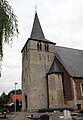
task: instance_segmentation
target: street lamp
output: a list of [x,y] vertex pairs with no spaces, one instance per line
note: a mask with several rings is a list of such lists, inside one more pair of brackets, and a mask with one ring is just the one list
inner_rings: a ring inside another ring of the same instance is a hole
[[15,83],[15,113],[16,111],[16,87],[17,83]]

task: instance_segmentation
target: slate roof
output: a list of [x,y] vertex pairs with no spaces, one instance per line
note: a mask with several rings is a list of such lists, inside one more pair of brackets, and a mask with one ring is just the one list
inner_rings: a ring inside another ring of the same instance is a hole
[[52,44],[57,44],[49,40],[45,39],[45,38],[41,25],[36,11],[35,14],[35,15],[33,24],[31,33],[30,38],[29,37],[25,44],[21,51],[21,53],[24,49],[26,45],[29,40],[33,40],[37,41],[44,42]]
[[32,30],[31,33],[30,38],[33,39],[40,41],[49,42],[54,44],[56,44],[46,39],[45,38],[41,25],[38,17],[37,12],[35,14]]
[[83,50],[80,50],[69,48],[56,46],[55,48],[56,54],[57,59],[58,59],[68,72],[71,76],[76,77],[83,77]]
[[36,11],[34,21],[31,34],[30,37],[30,38],[35,39],[39,39],[37,40],[41,39],[45,40],[45,37],[43,31],[41,27],[37,13]]
[[60,68],[58,64],[56,58],[53,62],[51,67],[48,73],[48,74],[57,73],[63,73],[63,72]]

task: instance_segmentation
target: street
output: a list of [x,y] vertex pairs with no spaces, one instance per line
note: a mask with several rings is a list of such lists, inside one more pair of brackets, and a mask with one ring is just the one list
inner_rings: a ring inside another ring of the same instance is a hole
[[[39,118],[40,116],[42,116],[42,115],[46,115],[46,114],[50,116],[49,120],[64,120],[63,113],[58,114],[54,115],[55,113],[53,114],[53,113],[28,113],[28,112],[16,112],[16,113],[14,112],[13,113],[8,113],[6,118],[0,118],[0,120],[37,120],[33,118]],[[74,117],[74,119],[72,119],[72,120],[83,120],[83,115],[80,114],[77,116]],[[30,117],[34,117],[31,119]],[[44,120],[44,119],[41,119],[41,120]],[[40,119],[37,119],[40,120]],[[51,117],[53,117],[51,118]],[[53,115],[53,116],[52,116]],[[68,120],[69,120],[69,119]],[[71,119],[70,120],[71,120]]]

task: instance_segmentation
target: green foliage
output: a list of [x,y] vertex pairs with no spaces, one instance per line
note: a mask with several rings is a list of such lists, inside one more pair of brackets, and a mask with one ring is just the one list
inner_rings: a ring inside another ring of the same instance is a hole
[[17,91],[16,89],[16,94],[22,94],[22,90],[18,89]]
[[[22,90],[18,89],[17,91],[16,89],[16,94],[22,94]],[[15,90],[13,90],[9,92],[8,95],[12,94],[11,93],[15,94]]]
[[[10,95],[11,93],[15,94],[15,90],[10,91],[8,94],[5,94],[5,92],[2,93],[0,97],[0,106],[2,106],[10,101]],[[22,94],[22,90],[18,89],[17,91],[16,89],[16,94]]]
[[4,105],[5,104],[9,101],[9,99],[8,95],[4,94],[6,93],[4,91],[0,97],[0,106]]
[[5,42],[9,44],[10,40],[12,42],[13,37],[16,35],[18,35],[19,31],[18,33],[18,23],[16,15],[14,15],[14,13],[11,7],[7,1],[5,0],[0,0],[0,54],[2,58],[3,54],[3,45]]

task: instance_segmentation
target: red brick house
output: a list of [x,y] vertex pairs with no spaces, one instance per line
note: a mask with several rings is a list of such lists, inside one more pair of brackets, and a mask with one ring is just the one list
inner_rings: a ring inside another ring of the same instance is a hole
[[18,109],[21,110],[22,104],[22,94],[16,94],[16,97],[15,94],[11,93],[10,95],[10,99],[8,103],[3,106],[4,107],[8,109],[10,111],[14,111],[15,109],[15,101],[18,101],[19,103],[18,107],[19,105]]
[[11,102],[15,102],[16,100],[16,99],[20,102],[22,102],[22,94],[16,94],[16,95],[12,93],[10,95],[10,100]]

